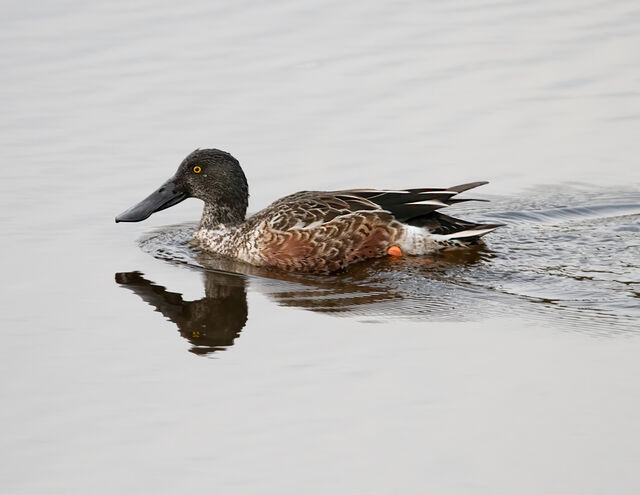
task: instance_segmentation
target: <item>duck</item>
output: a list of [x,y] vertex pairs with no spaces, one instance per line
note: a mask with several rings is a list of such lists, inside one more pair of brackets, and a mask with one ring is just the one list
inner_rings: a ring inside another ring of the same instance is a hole
[[445,249],[467,248],[480,243],[482,237],[503,225],[490,223],[477,223],[455,218],[438,211],[448,206],[473,199],[456,197],[461,193],[489,183],[483,180],[446,188],[372,189],[351,189],[335,191],[302,191],[286,196],[247,218],[246,214],[249,196],[248,182],[238,160],[229,153],[218,149],[197,149],[188,155],[180,164],[175,174],[150,195],[115,218],[116,223],[144,221],[152,214],[176,205],[188,198],[195,197],[204,202],[201,220],[193,235],[193,243],[205,251],[254,265],[296,272],[332,273],[364,260],[389,256],[395,257],[428,255]]

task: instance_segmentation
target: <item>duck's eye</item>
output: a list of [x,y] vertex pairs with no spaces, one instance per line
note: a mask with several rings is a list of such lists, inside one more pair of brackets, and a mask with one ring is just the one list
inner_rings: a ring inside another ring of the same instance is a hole
[[194,172],[196,173],[200,173],[201,171],[201,167],[199,166],[195,166],[193,169]]

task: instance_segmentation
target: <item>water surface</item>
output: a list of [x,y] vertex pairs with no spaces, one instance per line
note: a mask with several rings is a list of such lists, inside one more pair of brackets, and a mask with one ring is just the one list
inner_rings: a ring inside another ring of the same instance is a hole
[[[211,491],[226,493],[637,493],[640,432],[638,428],[640,327],[640,91],[640,17],[635,2],[350,2],[296,2],[112,2],[92,5],[74,2],[5,4],[0,31],[3,172],[0,188],[0,220],[3,230],[0,386],[0,488],[3,493],[165,493]],[[236,155],[250,180],[251,212],[286,194],[305,189],[440,187],[476,180],[492,182],[473,193],[492,202],[457,204],[452,215],[507,224],[476,249],[417,258],[372,260],[331,276],[299,275],[252,268],[197,251],[188,242],[202,205],[192,199],[136,225],[114,225],[114,216],[149,193],[173,173],[181,159],[196,147],[218,147]]]

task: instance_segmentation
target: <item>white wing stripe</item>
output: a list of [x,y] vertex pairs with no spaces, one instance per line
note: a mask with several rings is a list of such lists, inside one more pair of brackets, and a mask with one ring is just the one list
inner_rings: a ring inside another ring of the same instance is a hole
[[408,203],[404,204],[411,205],[430,205],[443,206],[441,207],[447,206],[447,204],[439,200],[426,200],[422,201]]
[[470,237],[478,236],[483,235],[496,229],[498,227],[494,227],[485,229],[467,230],[451,234],[443,235],[440,237],[447,240],[452,239]]

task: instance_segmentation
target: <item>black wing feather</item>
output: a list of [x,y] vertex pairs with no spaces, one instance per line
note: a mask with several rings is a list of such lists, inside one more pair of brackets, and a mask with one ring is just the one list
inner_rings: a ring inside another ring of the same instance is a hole
[[448,188],[414,188],[402,190],[393,190],[389,191],[368,189],[341,191],[339,198],[352,204],[356,198],[361,198],[390,212],[398,221],[410,223],[415,220],[433,213],[437,210],[453,204],[465,201],[471,201],[475,199],[455,198],[457,194],[488,183],[486,180],[458,185]]

